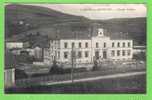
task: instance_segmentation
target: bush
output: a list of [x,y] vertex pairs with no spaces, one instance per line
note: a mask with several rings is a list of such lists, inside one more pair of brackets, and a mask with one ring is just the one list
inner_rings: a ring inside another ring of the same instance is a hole
[[15,69],[15,79],[21,79],[28,78],[28,76],[24,71],[19,69]]
[[140,52],[142,53],[135,54],[134,53],[133,58],[137,60],[141,60],[145,61],[146,59],[146,53],[144,52]]
[[74,72],[83,72],[87,71],[87,68],[83,67],[81,68],[74,68]]
[[92,70],[94,71],[99,69],[99,67],[97,61],[94,61],[94,65]]
[[63,73],[63,69],[62,68],[58,66],[56,61],[54,61],[52,66],[51,67],[50,71],[48,72],[51,74],[62,74]]
[[[64,69],[63,67],[59,67],[56,63],[55,61],[51,67],[50,71],[48,72],[51,74],[60,74],[71,73],[72,69],[73,68],[68,68]],[[77,72],[82,72],[87,71],[87,68],[83,67],[79,68],[75,68],[72,70],[76,73]]]
[[36,73],[38,74],[33,74],[32,77],[36,77],[47,76],[49,74],[47,73]]

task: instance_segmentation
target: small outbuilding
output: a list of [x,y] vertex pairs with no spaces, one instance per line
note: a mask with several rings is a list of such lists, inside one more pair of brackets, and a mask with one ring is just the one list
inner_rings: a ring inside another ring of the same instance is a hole
[[5,88],[10,88],[15,86],[15,73],[16,61],[15,56],[11,53],[6,51],[5,54],[5,62],[4,77],[5,82],[4,85],[5,83]]

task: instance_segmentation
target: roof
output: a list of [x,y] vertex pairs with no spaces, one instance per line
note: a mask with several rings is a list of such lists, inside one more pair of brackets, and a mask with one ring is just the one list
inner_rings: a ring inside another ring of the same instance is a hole
[[42,42],[44,43],[36,43],[32,45],[32,48],[40,47],[41,48],[45,48],[49,47],[49,44],[47,43]]
[[91,33],[86,29],[87,30],[81,30],[77,29],[79,30],[73,30],[69,28],[71,27],[63,28],[59,28],[61,29],[57,32],[58,31],[50,27],[41,27],[41,28],[28,31],[27,33],[33,33],[33,34],[38,32],[43,35],[46,36],[44,35],[48,36],[48,38],[53,40],[58,39],[72,39],[73,38],[86,39],[90,38]]
[[140,46],[133,46],[134,49],[146,49],[146,46],[142,45]]

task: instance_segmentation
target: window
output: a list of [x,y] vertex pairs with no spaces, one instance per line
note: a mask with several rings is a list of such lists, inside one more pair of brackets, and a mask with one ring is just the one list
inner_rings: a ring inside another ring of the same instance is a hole
[[130,42],[128,42],[128,47],[130,47]]
[[73,58],[76,58],[76,52],[74,50],[71,55]]
[[79,42],[79,48],[81,48],[81,42]]
[[123,42],[123,47],[125,47],[125,42]]
[[106,47],[106,43],[104,41],[104,49]]
[[88,48],[88,42],[86,42],[85,45],[86,48]]
[[67,48],[68,47],[68,43],[66,41],[64,44],[64,48]]
[[64,52],[64,58],[67,59],[68,57],[68,52]]
[[60,58],[60,51],[58,51],[58,58]]
[[117,50],[117,56],[120,56],[120,50]]
[[87,51],[85,51],[85,57],[87,58],[89,56],[89,52]]
[[131,54],[131,50],[128,50],[127,53],[128,56],[132,55]]
[[96,48],[99,48],[99,45],[96,41]]
[[112,47],[114,47],[114,42],[112,42]]
[[112,57],[115,56],[115,51],[113,50],[112,49],[111,54]]
[[122,55],[125,56],[125,50],[122,50]]
[[73,41],[72,44],[72,48],[75,47],[75,43]]
[[118,47],[120,47],[120,43],[118,41],[117,46]]
[[78,58],[81,58],[82,56],[82,52],[80,50],[78,53]]

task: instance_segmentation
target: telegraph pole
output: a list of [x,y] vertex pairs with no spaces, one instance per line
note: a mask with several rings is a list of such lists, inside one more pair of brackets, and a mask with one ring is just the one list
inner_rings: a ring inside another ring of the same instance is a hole
[[72,67],[71,72],[71,76],[72,84],[74,81],[73,77],[74,67],[74,53],[73,55],[74,51],[73,48],[74,50],[74,46],[72,46],[71,56],[72,60],[71,58],[72,62]]
[[[55,41],[55,47],[54,45],[55,49],[54,47],[55,54],[54,61],[56,65],[57,60],[57,56],[58,46],[57,42],[58,38],[57,40],[58,36],[59,30],[60,29],[56,28],[56,32]],[[57,26],[58,25],[54,26],[57,27]]]
[[[76,56],[74,52],[76,51],[74,51],[75,43],[74,45],[72,44],[71,57],[72,68],[71,69],[71,79],[73,84],[74,82],[74,59],[76,59],[75,56]],[[74,31],[74,36],[76,39],[76,33]]]
[[91,34],[91,63],[93,62],[93,58],[92,57],[93,57],[92,44],[92,35],[94,31],[94,26],[91,25],[90,29],[91,27],[91,30],[89,34]]

